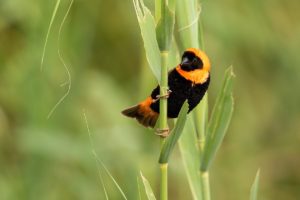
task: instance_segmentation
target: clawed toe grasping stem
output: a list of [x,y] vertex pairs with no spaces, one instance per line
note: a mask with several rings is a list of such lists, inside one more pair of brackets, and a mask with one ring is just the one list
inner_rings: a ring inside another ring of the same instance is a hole
[[157,102],[160,98],[169,98],[169,96],[172,92],[172,91],[168,89],[167,92],[167,94],[159,95],[156,96],[156,99],[153,99],[152,103],[153,101],[153,103]]
[[161,137],[165,137],[164,138],[168,136],[170,132],[169,133],[169,128],[161,129],[157,128],[156,130],[157,134],[156,135]]

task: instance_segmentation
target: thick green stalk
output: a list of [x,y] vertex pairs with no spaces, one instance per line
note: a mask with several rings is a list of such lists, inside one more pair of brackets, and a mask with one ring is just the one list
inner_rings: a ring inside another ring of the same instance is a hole
[[[168,84],[168,77],[167,66],[168,52],[161,52],[161,59],[162,63],[161,70],[161,76],[160,91],[160,95],[165,95],[167,94]],[[167,98],[161,98],[160,101],[160,128],[162,129],[166,129],[167,127]]]
[[163,200],[167,200],[168,198],[168,184],[167,180],[168,176],[167,175],[168,163],[164,163],[166,164],[158,164],[160,165],[161,177],[160,195],[160,199]]
[[209,175],[208,171],[204,171],[206,172],[202,172],[200,173],[201,179],[201,183],[203,195],[203,200],[209,200],[211,199],[210,194],[209,176]]
[[[168,79],[167,64],[168,52],[163,52],[162,50],[161,55],[161,59],[162,63],[161,70],[161,76],[160,91],[160,95],[164,95],[167,94],[168,84]],[[160,164],[161,174],[161,184],[160,186],[161,200],[166,200],[168,199],[167,186],[167,164]],[[167,121],[167,98],[161,98],[160,101],[160,129],[164,129],[168,128]],[[162,137],[161,140],[161,148],[163,147],[166,138]]]

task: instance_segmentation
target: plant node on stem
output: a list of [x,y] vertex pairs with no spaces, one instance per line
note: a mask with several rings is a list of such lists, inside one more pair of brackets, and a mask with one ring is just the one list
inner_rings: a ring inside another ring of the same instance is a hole
[[210,193],[209,178],[209,172],[207,171],[201,171],[200,174],[201,178],[201,182],[203,195],[203,199],[205,200],[209,200],[211,199],[210,197]]

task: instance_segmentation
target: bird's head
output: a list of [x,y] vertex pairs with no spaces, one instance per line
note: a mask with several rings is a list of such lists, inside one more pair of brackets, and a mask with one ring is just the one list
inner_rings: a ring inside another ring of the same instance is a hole
[[210,68],[210,62],[207,56],[203,51],[193,48],[188,48],[190,49],[186,49],[182,57],[182,62],[181,60],[180,66],[182,70],[187,71],[201,70],[209,72]]
[[186,50],[185,50],[184,54],[183,54],[181,63],[176,67],[177,72],[183,77],[188,80],[192,81],[194,83],[198,84],[202,84],[206,82],[210,76],[210,62],[207,56],[203,51],[194,48],[190,48]]

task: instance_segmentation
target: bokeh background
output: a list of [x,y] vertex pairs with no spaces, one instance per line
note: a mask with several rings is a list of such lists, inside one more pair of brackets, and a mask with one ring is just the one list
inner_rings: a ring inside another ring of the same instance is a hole
[[[129,199],[137,199],[137,177],[140,170],[148,178],[157,195],[159,190],[159,170],[157,163],[159,152],[159,138],[132,120],[121,116],[120,111],[125,108],[145,99],[155,85],[155,79],[146,63],[141,36],[132,2],[128,0],[75,0],[62,32],[60,45],[62,53],[70,70],[72,78],[72,87],[69,95],[47,121],[47,114],[66,91],[67,74],[57,55],[57,40],[59,26],[70,1],[62,1],[50,35],[45,57],[44,70],[40,71],[41,55],[49,22],[56,2],[52,0],[0,0],[0,200],[25,199],[53,200],[60,199],[104,199],[104,193],[98,177],[97,165],[91,151],[87,129],[83,115],[85,111],[92,136],[92,140],[99,157],[111,172],[125,192]],[[259,199],[285,200],[300,199],[300,55],[300,2],[296,0],[283,1],[279,0],[228,0],[204,0],[202,13],[205,47],[212,64],[212,79],[209,91],[209,104],[211,109],[221,85],[224,71],[229,65],[233,65],[237,77],[234,89],[235,109],[231,125],[211,169],[211,190],[213,199],[232,200],[248,199],[250,188],[257,170],[261,168],[261,177],[259,189]],[[192,199],[179,151],[176,150],[171,159],[169,177],[170,200]],[[122,199],[109,177],[102,174],[111,199]],[[147,0],[148,5],[153,7],[153,1]]]

